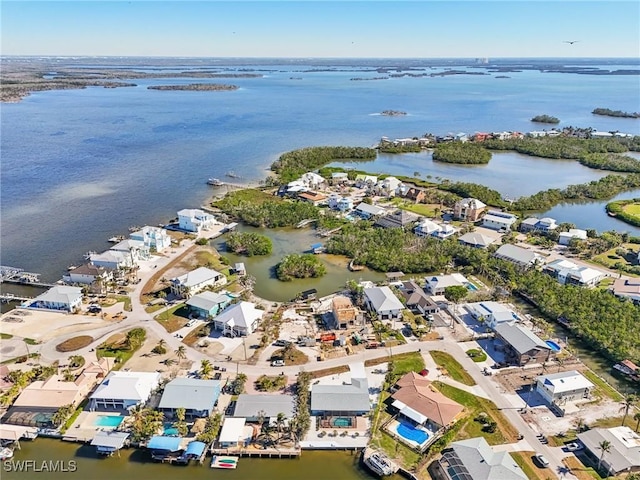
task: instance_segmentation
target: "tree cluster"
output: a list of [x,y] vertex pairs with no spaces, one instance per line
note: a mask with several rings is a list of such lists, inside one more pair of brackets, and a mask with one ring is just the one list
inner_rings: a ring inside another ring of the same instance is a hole
[[556,124],[560,123],[560,120],[556,117],[544,114],[545,115],[538,115],[532,118],[531,120],[532,122],[541,123]]
[[237,254],[240,253],[244,254],[250,257],[256,255],[267,255],[271,254],[273,246],[270,238],[262,234],[247,232],[234,232],[227,237],[226,244],[227,249],[232,251]]
[[441,143],[436,146],[433,153],[433,160],[449,163],[462,164],[487,164],[490,160],[492,155],[488,150],[478,143],[456,141],[452,142]]
[[326,274],[326,267],[315,254],[290,254],[285,256],[276,268],[276,274],[278,279],[282,281],[290,281],[296,278],[313,278],[320,277]]

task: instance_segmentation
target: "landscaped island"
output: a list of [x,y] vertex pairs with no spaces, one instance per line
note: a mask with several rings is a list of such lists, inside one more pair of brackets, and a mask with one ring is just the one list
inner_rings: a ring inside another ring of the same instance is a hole
[[531,121],[534,122],[541,123],[556,124],[560,123],[560,120],[556,117],[548,115],[544,114],[546,115],[538,115],[532,118]]
[[177,85],[168,85],[148,86],[147,89],[154,90],[159,90],[166,91],[170,90],[185,91],[228,91],[237,90],[239,87],[235,85],[217,84],[213,84],[193,83],[195,84]]
[[615,117],[626,118],[640,118],[640,112],[634,112],[632,113],[619,110],[613,110],[605,108],[597,108],[592,111],[592,114]]
[[636,226],[640,226],[640,199],[633,199],[629,200],[622,200],[611,202],[606,205],[606,209],[609,214],[629,224]]

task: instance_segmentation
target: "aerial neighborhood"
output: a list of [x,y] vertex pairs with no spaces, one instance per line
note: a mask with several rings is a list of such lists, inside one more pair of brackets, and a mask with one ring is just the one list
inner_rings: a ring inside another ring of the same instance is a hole
[[[630,272],[638,263],[640,241],[626,234],[600,233],[512,207],[506,200],[494,201],[480,188],[332,167],[311,163],[289,164],[285,153],[269,181],[257,188],[231,189],[205,207],[181,209],[167,225],[134,227],[127,236],[115,236],[108,251],[86,253],[84,264],[71,266],[59,282],[2,315],[0,334],[15,356],[0,366],[2,456],[7,459],[23,444],[39,436],[85,443],[106,457],[131,449],[142,449],[149,460],[171,464],[204,463],[214,468],[240,468],[244,457],[297,458],[307,450],[351,450],[359,453],[365,466],[378,477],[398,473],[410,479],[511,480],[553,478],[636,478],[640,470],[640,415],[637,392],[640,387],[639,282]],[[289,252],[273,270],[285,282],[305,278],[301,293],[288,301],[274,301],[258,296],[253,258],[271,254],[269,227],[313,230],[318,241],[303,252]],[[566,131],[547,131],[482,133],[381,140],[379,148],[432,148],[440,143],[473,144],[566,136]],[[340,266],[346,277],[328,293],[309,288],[328,256],[348,259]],[[37,275],[2,266],[2,281],[39,285]],[[580,359],[580,348],[599,352],[607,375]],[[615,254],[620,267],[597,259]],[[589,139],[617,137],[590,130]]]

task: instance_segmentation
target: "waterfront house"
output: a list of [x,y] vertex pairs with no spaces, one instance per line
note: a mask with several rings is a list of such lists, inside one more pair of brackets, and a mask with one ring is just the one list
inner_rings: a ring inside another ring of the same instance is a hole
[[413,213],[409,212],[405,210],[398,210],[393,213],[385,216],[379,217],[375,223],[375,226],[386,228],[401,228],[403,229],[410,226],[414,224],[419,217],[419,216]]
[[280,413],[284,414],[285,418],[290,419],[295,415],[295,399],[292,395],[282,394],[240,394],[236,400],[232,416],[245,418],[247,422],[257,422],[262,418],[265,423],[269,424],[273,423]]
[[157,409],[164,413],[166,417],[170,418],[174,417],[178,408],[184,408],[186,417],[190,419],[197,418],[205,418],[214,413],[214,408],[217,402],[221,392],[220,381],[216,380],[212,380],[189,378],[175,378],[166,385]]
[[244,262],[239,262],[234,264],[234,272],[239,276],[244,276],[247,274],[246,269]]
[[569,229],[569,232],[560,232],[558,239],[558,243],[561,245],[569,245],[573,239],[582,240],[587,240],[587,234],[586,230],[578,229]]
[[516,265],[521,268],[527,268],[541,261],[542,257],[534,251],[510,244],[505,244],[500,246],[494,255],[494,257],[508,261]]
[[472,198],[464,198],[455,203],[453,211],[453,215],[455,219],[471,222],[477,221],[485,210],[487,205],[479,200]]
[[523,366],[529,363],[542,363],[549,360],[551,353],[551,347],[531,331],[527,328],[515,323],[503,322],[495,326],[494,330],[497,338],[503,342],[505,353],[505,360],[510,364],[514,364],[518,366]]
[[91,446],[95,446],[97,454],[106,455],[111,455],[124,447],[130,435],[128,432],[121,432],[113,430],[108,431],[98,431],[91,442]]
[[620,298],[629,298],[635,305],[640,305],[640,278],[620,278],[615,280],[613,285],[611,288],[611,292],[616,296]]
[[377,176],[368,175],[364,174],[358,174],[355,179],[355,187],[362,189],[370,188],[374,186],[379,182]]
[[185,302],[193,316],[204,319],[207,319],[215,316],[227,307],[231,301],[231,297],[225,293],[219,293],[208,291],[204,291],[193,296]]
[[483,301],[485,302],[470,303],[465,305],[466,310],[467,309],[474,319],[485,323],[488,327],[493,328],[502,323],[509,323],[518,320],[518,316],[510,308],[503,304],[492,301]]
[[253,428],[246,424],[246,419],[241,417],[225,417],[220,433],[217,445],[220,448],[237,448],[247,446],[252,438],[253,432]]
[[588,398],[591,391],[595,386],[579,372],[573,370],[549,374],[540,376],[536,378],[535,390],[539,393],[548,404],[561,407],[567,403]]
[[81,306],[83,297],[82,288],[72,286],[56,285],[33,299],[26,302],[27,308],[72,312],[73,313],[79,310]]
[[429,466],[428,470],[433,480],[458,480],[462,479],[471,480],[489,479],[504,480],[525,480],[529,478],[508,452],[492,448],[482,436],[451,443],[449,447],[443,450],[441,456]]
[[98,376],[94,373],[86,373],[82,372],[72,381],[66,381],[62,375],[55,374],[45,380],[35,381],[25,387],[13,404],[14,407],[32,407],[50,409],[56,410],[65,405],[70,405],[77,406],[89,393],[97,382]]
[[324,177],[314,172],[307,172],[301,176],[299,180],[305,186],[310,189],[316,190],[317,189],[321,189],[327,186],[327,182]]
[[539,219],[535,217],[529,217],[521,222],[520,226],[520,230],[522,233],[533,232],[549,233],[557,229],[558,225],[555,219],[548,217],[546,217]]
[[475,142],[482,142],[484,141],[492,138],[491,134],[487,132],[476,132],[472,137]]
[[425,219],[421,220],[414,229],[415,234],[420,237],[426,237],[431,236],[439,232],[442,228],[442,226],[429,219]]
[[109,251],[121,252],[130,257],[130,263],[133,265],[137,265],[140,260],[147,260],[150,256],[149,249],[143,241],[129,239],[125,239],[111,247]]
[[204,230],[209,230],[210,228],[218,223],[213,215],[207,213],[200,209],[184,209],[177,212],[178,218],[178,225],[181,230],[188,232],[192,232],[199,234]]
[[182,437],[157,435],[150,438],[146,445],[147,449],[150,451],[152,459],[162,461],[174,459],[178,457],[181,450]]
[[171,292],[178,297],[187,298],[209,287],[214,288],[226,285],[227,279],[225,275],[214,270],[205,267],[200,267],[181,276],[170,279]]
[[335,186],[349,183],[348,173],[346,172],[332,172],[331,183]]
[[478,232],[468,232],[458,238],[458,242],[461,244],[476,248],[486,248],[491,244],[495,243],[496,239],[482,234]]
[[402,197],[415,203],[421,203],[425,201],[426,195],[424,190],[416,187],[409,187],[402,190]]
[[120,270],[134,267],[134,264],[131,255],[125,252],[114,250],[108,250],[102,253],[93,253],[89,254],[89,260],[93,265],[107,269],[114,270]]
[[370,410],[369,390],[363,363],[353,363],[349,365],[351,376],[351,384],[331,385],[314,384],[311,388],[311,414],[326,419],[333,416],[359,416],[366,415]]
[[456,286],[466,286],[470,283],[463,274],[456,273],[436,276],[426,278],[425,290],[432,295],[442,295],[447,287]]
[[380,320],[389,319],[398,319],[402,318],[402,311],[405,307],[395,295],[388,286],[381,287],[364,288],[365,304],[370,311],[375,312]]
[[401,184],[400,180],[393,176],[389,176],[379,181],[376,186],[376,190],[382,195],[389,197],[394,197],[398,188]]
[[112,371],[101,383],[90,397],[89,407],[91,411],[100,410],[122,410],[129,409],[138,405],[144,405],[149,399],[153,391],[158,388],[160,380],[160,373],[154,372]]
[[488,210],[482,219],[482,227],[488,228],[493,230],[504,231],[509,231],[512,225],[517,221],[517,217],[515,215],[505,212],[493,210]]
[[146,248],[150,252],[162,252],[171,247],[171,238],[166,230],[162,228],[150,226],[144,226],[139,230],[130,234],[130,239],[143,242]]
[[365,202],[360,202],[355,209],[356,214],[358,214],[361,218],[365,219],[369,219],[373,217],[385,215],[387,212],[384,208],[374,205],[369,204]]
[[432,314],[438,312],[440,309],[438,305],[430,298],[418,284],[413,281],[402,282],[400,289],[401,293],[405,299],[407,308],[413,312],[417,312],[421,314]]
[[[578,434],[579,441],[584,445],[586,454],[593,465],[596,466],[600,462],[601,470],[606,472],[610,475],[616,475],[627,473],[640,471],[640,435],[626,426],[619,426],[611,428],[594,428]],[[607,452],[603,452],[600,446],[605,440],[609,443],[610,448]]]
[[353,199],[349,197],[341,197],[337,202],[336,206],[337,207],[335,208],[341,212],[348,212],[352,210],[354,208]]
[[591,287],[598,285],[606,276],[604,272],[588,267],[578,265],[570,261],[562,259],[558,259],[549,263],[543,267],[542,271],[556,279],[560,284],[567,285],[573,285]]
[[216,330],[222,331],[224,335],[232,337],[241,336],[247,336],[253,334],[264,314],[264,310],[258,309],[254,303],[242,301],[242,302],[229,306],[216,317],[214,321],[214,325]]
[[319,205],[327,203],[327,196],[323,194],[317,192],[311,191],[306,191],[308,192],[303,192],[298,195],[298,198],[303,201],[310,203],[315,206],[319,206]]
[[456,228],[449,224],[443,224],[438,231],[432,233],[432,237],[433,237],[439,240],[443,240],[448,238],[457,233],[458,231]]
[[331,303],[333,316],[335,320],[336,328],[345,329],[355,324],[359,316],[358,314],[358,310],[353,304],[350,298],[340,295],[338,295],[333,298]]
[[63,280],[67,283],[72,284],[90,285],[90,290],[96,293],[105,293],[108,285],[114,279],[113,270],[108,269],[87,263],[68,271],[66,275],[63,276]]

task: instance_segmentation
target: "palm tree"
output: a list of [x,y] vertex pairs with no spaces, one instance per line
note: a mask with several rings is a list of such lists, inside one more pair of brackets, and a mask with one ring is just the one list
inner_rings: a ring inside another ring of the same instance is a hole
[[633,419],[637,421],[636,428],[635,427],[635,432],[638,432],[638,430],[640,427],[640,412],[636,412],[633,417]]
[[622,402],[622,406],[620,410],[620,411],[624,411],[624,415],[622,421],[622,425],[624,425],[625,421],[630,409],[634,406],[637,400],[637,398],[634,394],[630,394],[626,396]]
[[281,438],[281,436],[282,428],[284,424],[286,419],[286,415],[281,412],[277,414],[276,421],[276,426],[278,434],[278,442]]
[[601,450],[601,454],[598,461],[597,470],[599,471],[604,454],[609,452],[611,449],[611,442],[607,440],[603,440],[598,444],[598,448]]
[[210,360],[204,358],[201,362],[201,366],[200,371],[199,373],[201,378],[207,379],[211,378],[211,377],[213,370]]
[[187,355],[186,354],[186,348],[184,345],[180,345],[174,352],[176,356],[179,360],[180,361],[185,359]]

